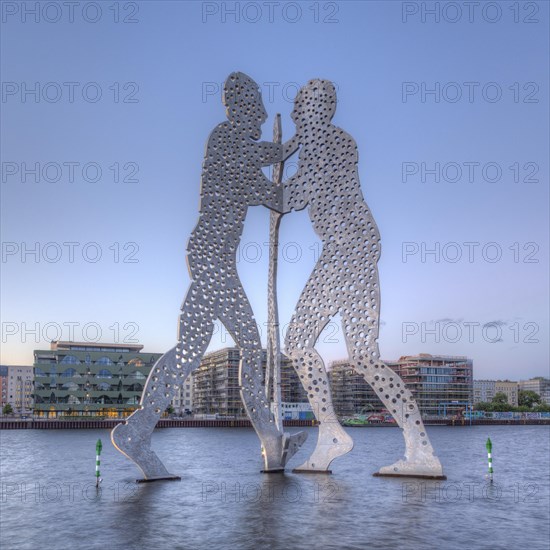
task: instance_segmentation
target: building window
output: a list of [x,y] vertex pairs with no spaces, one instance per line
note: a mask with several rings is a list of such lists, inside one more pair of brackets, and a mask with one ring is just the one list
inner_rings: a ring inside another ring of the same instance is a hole
[[71,355],[68,355],[64,357],[63,358],[60,362],[62,364],[80,364],[80,362],[75,356]]
[[97,399],[96,403],[101,404],[112,404],[112,400],[106,395],[102,395]]
[[68,378],[76,376],[78,374],[77,371],[73,368],[69,368],[60,374],[61,377],[64,377]]
[[112,360],[109,358],[105,356],[100,358],[94,363],[97,365],[112,365],[114,364]]
[[103,370],[100,370],[96,377],[99,378],[112,378],[112,374],[109,370],[105,369],[101,369]]

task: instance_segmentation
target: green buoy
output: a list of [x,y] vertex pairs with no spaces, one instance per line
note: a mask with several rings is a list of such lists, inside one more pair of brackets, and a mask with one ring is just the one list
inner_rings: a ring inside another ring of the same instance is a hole
[[100,483],[101,483],[100,472],[100,456],[102,448],[102,444],[101,439],[98,439],[96,446],[96,488],[98,488]]
[[490,480],[491,484],[493,481],[493,476],[492,455],[492,443],[490,439],[491,438],[488,438],[486,443],[486,447],[488,455],[488,476]]

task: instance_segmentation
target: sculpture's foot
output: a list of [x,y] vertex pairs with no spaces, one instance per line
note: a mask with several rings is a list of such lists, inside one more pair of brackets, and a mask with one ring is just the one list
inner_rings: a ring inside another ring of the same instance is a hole
[[285,433],[283,436],[283,451],[281,461],[281,463],[284,467],[291,458],[292,458],[307,439],[308,433],[302,431],[292,435]]
[[264,462],[264,467],[261,471],[265,473],[281,472],[284,471],[284,466],[281,461],[283,450],[283,434],[277,434],[261,438],[262,444],[262,455]]
[[150,433],[145,435],[141,432],[145,428],[130,422],[129,423],[119,424],[111,431],[111,440],[114,446],[122,453],[135,463],[142,471],[146,480],[165,479],[173,479],[178,477],[168,472],[162,462],[150,447]]
[[410,460],[406,459],[400,460],[389,466],[382,467],[374,476],[399,477],[410,477],[442,480],[447,479],[443,472],[441,464],[438,458],[432,454],[421,457],[417,456]]
[[330,429],[326,429],[324,432],[320,432],[316,448],[313,453],[306,462],[292,471],[296,473],[331,473],[329,467],[332,461],[338,457],[346,454],[353,449],[353,440],[339,425],[330,425]]
[[286,433],[277,435],[274,437],[267,438],[262,446],[262,455],[264,459],[264,466],[263,473],[267,473],[284,472],[285,466],[287,462],[298,450],[307,438],[307,432],[300,432],[292,435]]

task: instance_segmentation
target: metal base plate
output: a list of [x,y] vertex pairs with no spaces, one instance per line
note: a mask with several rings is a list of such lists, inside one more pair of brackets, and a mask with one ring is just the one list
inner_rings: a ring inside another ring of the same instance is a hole
[[332,474],[332,470],[322,470],[302,469],[294,469],[293,468],[292,473],[299,473],[320,474]]
[[438,480],[446,480],[448,476],[442,475],[431,475],[408,473],[384,473],[376,472],[372,473],[373,477],[401,477],[416,478]]
[[141,479],[137,479],[135,483],[147,483],[151,482],[167,480],[174,481],[181,481],[181,477],[180,476],[172,475],[173,476],[155,477]]

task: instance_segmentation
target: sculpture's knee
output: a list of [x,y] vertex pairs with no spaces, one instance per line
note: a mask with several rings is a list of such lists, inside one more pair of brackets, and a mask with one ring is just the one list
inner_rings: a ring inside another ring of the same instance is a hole
[[304,339],[303,328],[297,322],[294,316],[290,323],[285,336],[285,350],[288,355],[294,353],[300,349],[300,343],[304,344]]
[[243,348],[241,351],[241,358],[239,372],[239,381],[241,386],[245,385],[250,385],[258,381],[262,378],[262,357],[260,349]]

